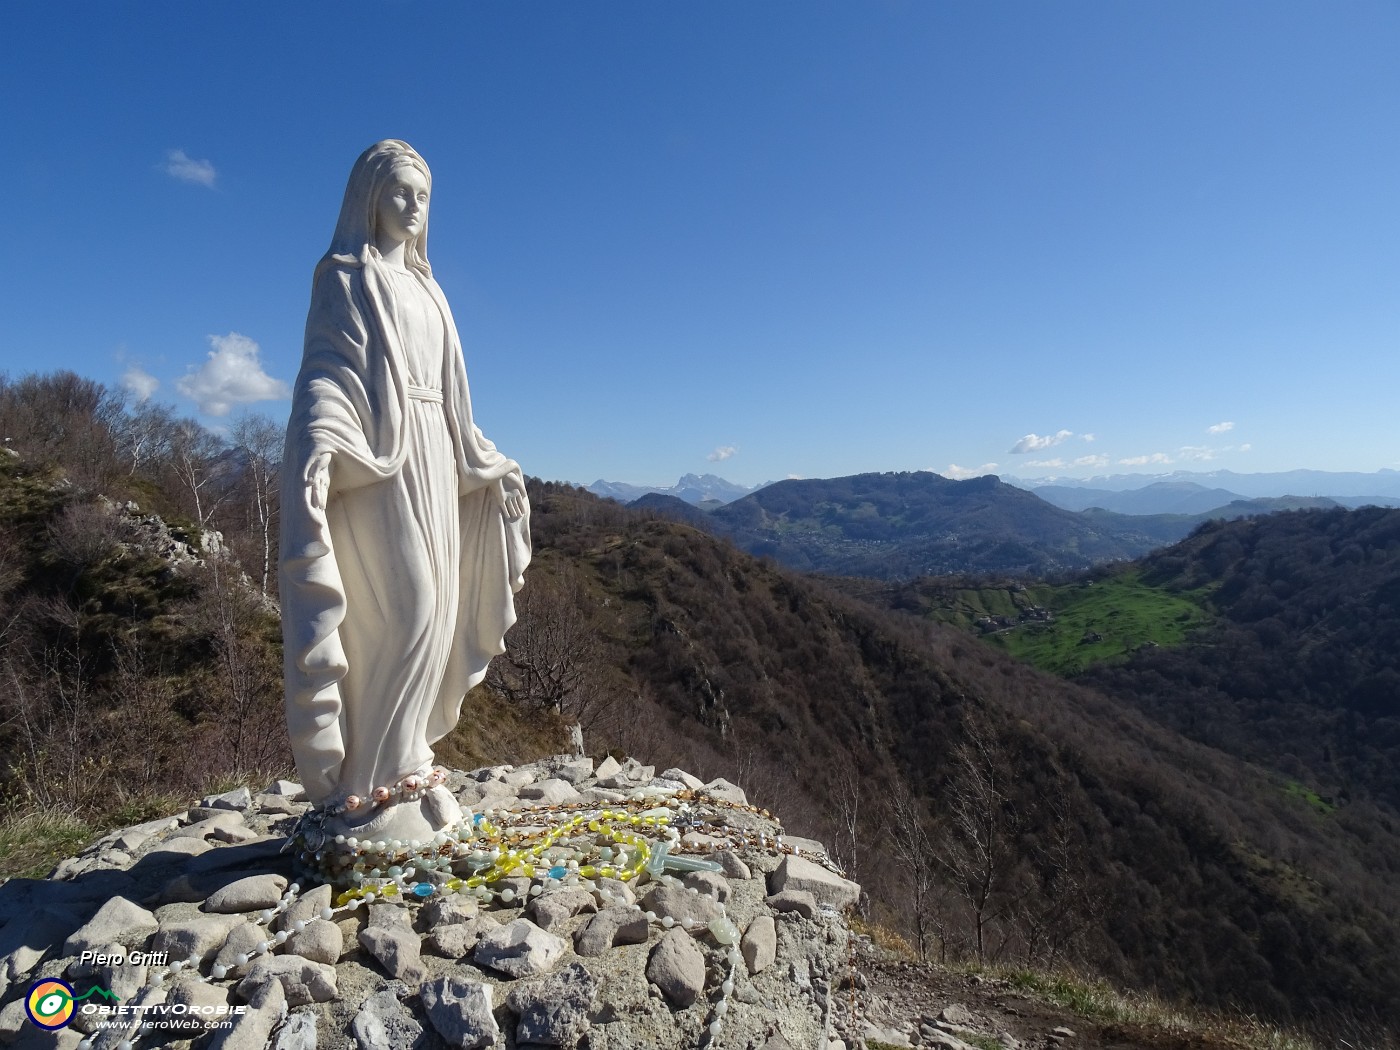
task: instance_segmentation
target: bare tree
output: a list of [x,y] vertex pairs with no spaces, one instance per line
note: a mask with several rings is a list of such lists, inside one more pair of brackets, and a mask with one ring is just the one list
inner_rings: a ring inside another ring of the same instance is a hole
[[1000,955],[1011,935],[1003,929],[994,944],[993,937],[1003,918],[1015,908],[1028,890],[1016,878],[1020,860],[1015,842],[1020,820],[1004,787],[1012,772],[1009,757],[984,719],[974,716],[964,723],[965,740],[954,750],[956,769],[944,799],[945,827],[939,843],[938,861],[970,911],[973,945],[979,964]]
[[179,424],[171,409],[165,405],[149,402],[144,402],[129,408],[115,426],[115,436],[119,453],[128,463],[128,475],[133,476],[145,466],[167,461],[172,453]]
[[215,469],[217,456],[224,449],[221,440],[192,419],[185,419],[178,423],[172,436],[171,455],[171,466],[180,482],[189,492],[196,523],[202,528],[206,526],[223,497],[218,491],[219,472]]
[[[891,850],[908,883],[911,908],[909,913],[914,929],[917,950],[922,961],[928,959],[929,941],[939,930],[939,920],[934,914],[934,905],[938,897],[937,874],[938,864],[928,826],[926,803],[912,792],[903,778],[897,780],[887,802]],[[945,957],[946,938],[940,935],[940,961]]]
[[195,609],[197,621],[213,635],[216,660],[207,710],[218,730],[223,772],[267,772],[287,766],[288,746],[281,703],[281,676],[274,648],[256,636],[264,616],[259,600],[234,565],[225,563],[220,555],[212,554],[205,560],[206,577]]
[[278,516],[278,468],[283,446],[283,429],[265,416],[248,414],[242,417],[235,423],[231,435],[234,446],[243,453],[244,459],[241,491],[246,495],[251,530],[257,538],[261,558],[260,585],[263,594],[268,593],[271,566],[274,554],[274,539]]
[[600,626],[596,605],[576,571],[564,562],[546,571],[535,570],[516,600],[517,621],[507,636],[507,652],[493,661],[486,681],[493,690],[515,701],[546,707],[589,730],[620,695],[606,675],[597,639]]

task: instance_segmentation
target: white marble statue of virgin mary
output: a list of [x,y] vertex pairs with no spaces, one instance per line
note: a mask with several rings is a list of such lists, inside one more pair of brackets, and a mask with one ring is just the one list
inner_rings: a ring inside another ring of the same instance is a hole
[[388,139],[365,150],[352,169],[331,247],[317,265],[282,466],[281,594],[288,724],[298,771],[310,799],[326,818],[325,829],[381,838],[419,839],[452,824],[461,814],[434,767],[432,745],[455,726],[464,696],[482,677],[515,619],[513,600],[530,558],[529,511],[521,469],[488,441],[474,423],[461,345],[445,296],[433,278],[426,252],[431,177],[425,161],[405,142]]

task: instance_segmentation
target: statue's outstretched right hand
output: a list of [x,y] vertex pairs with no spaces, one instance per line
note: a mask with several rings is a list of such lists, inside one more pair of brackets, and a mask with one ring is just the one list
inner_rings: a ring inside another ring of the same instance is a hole
[[311,460],[307,468],[305,477],[309,488],[310,503],[313,509],[323,512],[326,508],[329,487],[331,452],[320,453]]

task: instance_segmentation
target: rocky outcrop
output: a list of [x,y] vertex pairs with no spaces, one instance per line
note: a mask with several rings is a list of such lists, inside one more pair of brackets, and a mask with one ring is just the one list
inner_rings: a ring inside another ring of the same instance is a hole
[[[304,1047],[309,1046],[557,1046],[612,1050],[710,1045],[856,1046],[863,1032],[836,989],[849,966],[851,933],[837,909],[854,887],[828,866],[818,843],[785,850],[778,820],[750,806],[736,786],[612,758],[597,772],[589,759],[561,756],[524,767],[496,766],[450,777],[457,798],[525,861],[486,884],[469,885],[468,873],[488,870],[482,842],[451,869],[404,875],[396,886],[366,884],[349,892],[298,885],[282,845],[306,807],[295,785],[281,780],[257,795],[243,790],[203,799],[185,814],[108,835],[58,868],[52,880],[14,880],[0,887],[0,991],[0,1044],[38,1035],[15,998],[43,977],[68,981],[80,995],[105,980],[125,1003],[179,1004],[214,1032],[126,1029],[105,1035],[91,1017],[56,1043],[76,1046],[79,1031],[101,1047],[125,1037],[136,1046]],[[770,901],[805,897],[812,906],[779,911]],[[556,854],[557,843],[575,842],[575,859]],[[97,966],[81,952],[111,955]]]

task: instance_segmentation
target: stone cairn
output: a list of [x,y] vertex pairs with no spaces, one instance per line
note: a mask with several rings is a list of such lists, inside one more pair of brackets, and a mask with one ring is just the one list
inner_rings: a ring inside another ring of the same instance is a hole
[[[48,880],[9,880],[0,891],[0,1044],[85,1048],[178,1047],[296,1050],[303,1048],[586,1047],[593,1050],[689,1047],[746,1050],[856,1046],[865,1027],[853,1013],[852,939],[840,913],[858,901],[860,888],[837,871],[818,842],[785,836],[776,817],[749,804],[738,786],[637,763],[561,756],[517,768],[507,765],[441,774],[467,813],[461,825],[430,843],[326,841],[295,784],[279,781],[257,796],[244,789],[204,799],[187,813],[112,833],[58,867]],[[65,983],[76,998],[95,985],[106,993],[76,1003],[70,1025],[48,1032],[28,1020],[31,989],[47,979]]]

